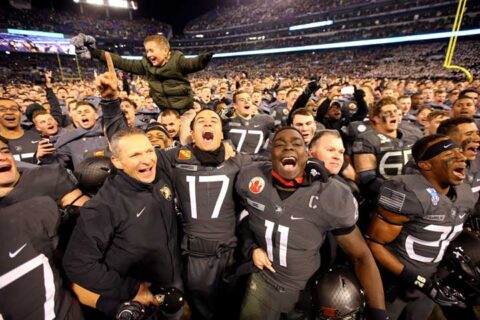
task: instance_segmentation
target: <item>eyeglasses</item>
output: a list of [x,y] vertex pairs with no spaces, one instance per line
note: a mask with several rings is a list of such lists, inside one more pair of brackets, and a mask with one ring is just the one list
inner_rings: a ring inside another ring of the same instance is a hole
[[20,112],[20,109],[17,107],[8,107],[10,108],[4,107],[0,107],[0,113],[4,113],[9,112],[11,113]]

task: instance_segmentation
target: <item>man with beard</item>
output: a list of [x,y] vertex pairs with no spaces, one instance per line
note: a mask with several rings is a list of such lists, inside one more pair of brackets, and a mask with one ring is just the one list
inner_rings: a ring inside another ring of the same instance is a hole
[[433,309],[435,303],[445,306],[462,306],[462,299],[458,295],[450,293],[431,280],[449,244],[463,229],[463,224],[473,209],[475,202],[474,197],[468,185],[462,183],[466,176],[466,158],[457,144],[444,135],[431,135],[418,140],[412,148],[413,155],[421,174],[416,174],[400,176],[384,183],[381,188],[378,200],[378,209],[373,218],[367,234],[368,243],[377,261],[386,271],[384,279],[388,316],[393,320],[399,318],[402,313],[405,319],[427,319]]
[[21,112],[20,107],[14,100],[7,98],[0,98],[0,135],[9,140],[9,144],[14,157],[18,161],[29,162],[29,163],[33,162],[34,154],[35,154],[40,137],[35,131],[27,131],[22,128],[20,123],[21,119]]
[[181,125],[180,114],[175,110],[171,109],[163,110],[158,118],[158,122],[165,127],[168,133],[168,138],[173,142],[168,146],[172,146],[177,144],[179,140],[179,134]]
[[267,115],[255,113],[255,107],[252,103],[250,95],[246,91],[239,89],[233,95],[233,107],[235,111],[233,117],[229,119],[225,123],[223,130],[226,139],[230,139],[232,142],[237,152],[248,154],[256,154],[265,149],[269,138],[275,127],[273,119]]
[[261,271],[251,275],[239,319],[260,319],[275,320],[292,311],[309,278],[316,272],[320,265],[319,250],[328,231],[332,232],[341,247],[352,259],[357,276],[365,291],[370,311],[369,319],[386,319],[380,276],[372,256],[355,224],[358,216],[358,208],[355,200],[347,188],[335,179],[330,179],[326,182],[312,181],[305,171],[307,159],[306,147],[301,134],[295,128],[285,127],[276,132],[272,144],[272,162],[245,167],[240,173],[235,187],[248,213],[242,222],[249,227],[242,232],[245,245],[243,249],[246,256],[252,259],[254,264]]

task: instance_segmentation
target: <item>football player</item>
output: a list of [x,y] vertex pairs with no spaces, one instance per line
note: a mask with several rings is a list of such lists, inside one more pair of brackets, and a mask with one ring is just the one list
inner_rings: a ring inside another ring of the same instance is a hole
[[329,179],[326,183],[311,180],[305,173],[307,157],[306,147],[301,133],[294,128],[289,127],[278,130],[273,139],[272,162],[252,165],[243,169],[239,175],[236,185],[237,192],[241,198],[248,213],[241,223],[249,228],[243,228],[241,233],[245,244],[243,248],[246,256],[252,259],[254,264],[261,271],[251,275],[241,311],[240,319],[278,320],[281,315],[293,311],[301,290],[305,287],[308,280],[320,266],[319,250],[328,231],[333,233],[342,249],[352,258],[356,273],[366,293],[372,319],[385,319],[383,295],[380,276],[377,268],[361,234],[355,225],[358,215],[356,202],[346,186],[334,179]]
[[378,209],[372,220],[367,234],[368,243],[377,261],[386,272],[384,279],[388,316],[392,319],[397,319],[402,313],[406,319],[427,319],[433,309],[435,303],[446,306],[462,305],[461,297],[451,295],[431,279],[449,244],[463,229],[463,224],[473,209],[475,203],[473,194],[467,184],[462,183],[466,176],[466,159],[461,149],[454,141],[443,135],[430,135],[419,140],[412,148],[413,156],[420,170],[420,174],[400,176],[384,183],[381,187],[378,202]]
[[249,154],[256,154],[265,149],[269,138],[275,127],[272,117],[262,114],[255,114],[255,107],[252,103],[249,93],[241,89],[233,93],[233,102],[234,114],[232,118],[228,119],[225,123],[223,130],[226,139],[230,139],[235,147],[237,152]]

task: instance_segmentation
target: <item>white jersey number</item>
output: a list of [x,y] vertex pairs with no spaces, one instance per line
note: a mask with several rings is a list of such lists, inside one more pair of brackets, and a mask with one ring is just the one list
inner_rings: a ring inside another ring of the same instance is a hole
[[196,189],[196,179],[198,178],[198,182],[200,183],[221,182],[222,184],[221,189],[218,196],[211,218],[214,219],[218,218],[224,200],[228,189],[230,179],[225,175],[215,175],[213,176],[199,176],[201,177],[191,176],[187,176],[186,179],[189,185],[190,202],[191,210],[191,214],[193,219],[197,219],[197,212]]
[[[445,251],[449,244],[463,229],[463,224],[452,226],[454,227],[449,226],[429,225],[424,228],[424,230],[432,232],[440,233],[440,238],[436,241],[427,241],[419,239],[411,235],[408,236],[405,241],[405,247],[408,255],[411,259],[422,262],[431,263],[436,263],[442,260]],[[431,247],[439,248],[439,251],[436,257],[432,258],[423,256],[416,253],[414,249],[414,244]]]
[[261,148],[264,137],[264,133],[260,130],[256,130],[236,129],[231,129],[228,133],[233,133],[240,134],[240,138],[236,147],[236,150],[240,153],[245,140],[247,134],[256,135],[260,136],[257,138],[259,139],[256,147],[254,153],[257,154]]
[[[279,264],[284,267],[287,267],[287,252],[288,240],[289,228],[283,225],[279,225],[277,230],[280,235],[279,248]],[[275,223],[269,220],[265,220],[265,225],[266,229],[265,234],[265,238],[267,246],[267,254],[270,261],[273,261],[273,243],[272,239]]]

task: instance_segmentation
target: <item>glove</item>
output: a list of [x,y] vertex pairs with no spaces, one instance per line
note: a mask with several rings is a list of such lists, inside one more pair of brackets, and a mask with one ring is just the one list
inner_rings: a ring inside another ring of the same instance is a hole
[[330,177],[330,174],[324,165],[324,162],[315,158],[309,158],[307,161],[305,171],[311,178],[313,180],[319,180],[322,182],[327,182],[329,177]]
[[310,95],[314,93],[319,89],[319,85],[318,85],[317,81],[312,81],[307,84],[307,86],[304,92],[308,95]]
[[433,282],[429,279],[410,270],[406,266],[404,268],[399,276],[407,285],[412,286],[420,290],[425,293],[428,297],[441,306],[454,306],[462,308],[466,308],[465,297],[459,292],[454,289],[447,286],[443,286],[437,282]]
[[136,301],[130,301],[122,304],[118,309],[117,313],[115,317],[116,320],[138,320],[143,319],[143,318],[145,314],[145,309],[142,304]]
[[365,93],[364,90],[360,89],[356,89],[358,88],[355,86],[354,87],[354,92],[353,96],[356,102],[357,101],[363,99],[365,97]]
[[70,43],[75,47],[75,51],[77,55],[81,58],[87,59],[91,59],[91,54],[89,49],[94,48],[95,48],[96,41],[94,37],[90,36],[81,33],[76,36],[70,39]]
[[201,59],[201,63],[204,65],[207,65],[211,60],[214,54],[213,52],[209,52],[207,53],[202,55]]

